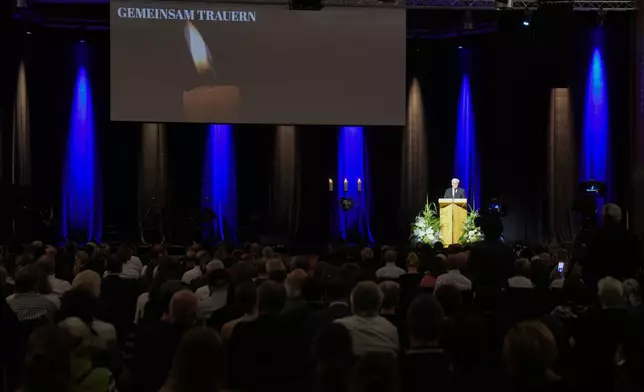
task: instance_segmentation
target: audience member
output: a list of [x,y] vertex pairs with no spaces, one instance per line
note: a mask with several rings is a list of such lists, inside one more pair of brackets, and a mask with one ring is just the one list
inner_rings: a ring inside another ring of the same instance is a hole
[[102,349],[116,344],[117,340],[117,333],[114,325],[100,320],[96,318],[98,311],[98,300],[87,290],[81,287],[77,287],[66,292],[61,299],[61,307],[58,315],[60,320],[75,317],[86,323],[89,327],[91,332],[99,338],[97,342]]
[[452,254],[447,257],[447,263],[446,265],[448,272],[437,277],[434,291],[437,290],[443,285],[451,285],[462,291],[470,291],[472,288],[472,282],[465,276],[461,273],[460,269],[464,263],[465,254],[461,251],[460,253]]
[[433,389],[441,390],[448,385],[450,370],[450,365],[447,355],[440,345],[440,339],[443,331],[444,315],[442,308],[436,299],[428,294],[421,294],[411,304],[407,314],[407,326],[409,334],[409,349],[402,358],[404,372],[402,377],[403,391],[424,391],[427,387],[427,382],[430,381]]
[[382,279],[397,279],[406,273],[404,270],[396,265],[397,253],[393,250],[387,250],[384,255],[385,266],[377,270],[376,273],[377,278]]
[[65,280],[59,279],[54,275],[55,271],[55,261],[54,256],[48,255],[44,255],[38,260],[37,264],[45,274],[48,280],[51,287],[52,292],[59,297],[63,295],[67,290],[71,289],[71,284]]
[[37,292],[39,281],[39,272],[36,266],[30,265],[19,270],[16,275],[15,280],[15,294],[7,297],[6,301],[21,322],[46,323],[52,321],[57,308],[53,302]]
[[229,340],[237,324],[249,321],[254,321],[257,317],[257,288],[254,282],[244,282],[235,288],[235,300],[239,309],[244,312],[244,315],[224,324],[221,330],[221,335],[224,340]]
[[[178,281],[179,290],[174,291],[168,304],[164,307],[162,319],[142,326],[139,330],[135,339],[132,363],[133,383],[134,390],[142,392],[157,392],[163,385],[168,375],[176,349],[182,337],[196,322],[198,307],[198,299],[192,291],[180,289],[181,285]],[[175,286],[170,281],[164,284],[169,295]]]
[[288,353],[284,351],[284,346],[288,340],[288,335],[280,314],[286,302],[286,291],[284,286],[274,281],[270,280],[261,284],[258,289],[258,317],[254,320],[237,324],[232,333],[228,347],[229,369],[229,388],[244,390],[259,390],[263,386],[270,385],[272,389],[279,390],[287,387],[290,373],[288,366]]
[[95,365],[92,360],[92,334],[87,324],[80,319],[75,317],[71,317],[62,321],[57,325],[67,331],[71,337],[71,374],[73,385],[73,390],[96,392],[111,391],[115,389],[116,382],[112,374],[108,368]]
[[531,265],[529,260],[521,258],[516,261],[514,265],[514,269],[515,271],[514,276],[508,279],[508,286],[511,288],[524,288],[530,289],[534,288],[534,284],[532,282],[530,278],[531,272]]
[[168,378],[160,392],[217,392],[223,390],[225,383],[225,355],[221,339],[214,330],[207,328],[195,328],[186,332],[178,346]]
[[351,293],[351,303],[353,312],[353,316],[342,318],[334,321],[343,325],[348,329],[352,336],[354,355],[361,356],[368,352],[385,352],[397,356],[400,350],[400,345],[397,328],[387,320],[379,315],[379,311],[383,300],[383,295],[379,287],[374,282],[367,281],[358,283]]
[[524,321],[514,326],[506,335],[503,347],[503,359],[511,381],[511,391],[552,391],[561,381],[561,377],[554,373],[554,366],[558,356],[558,352],[554,336],[550,330],[542,323],[538,321]]
[[199,300],[199,318],[204,320],[209,318],[213,312],[224,307],[228,301],[228,281],[229,279],[228,274],[224,269],[223,262],[216,260],[212,260],[205,266],[207,280],[207,284],[197,289],[195,293]]
[[77,274],[72,283],[73,288],[77,287],[81,287],[86,289],[92,293],[92,295],[99,299],[101,291],[101,279],[100,275],[96,272],[92,270],[86,270]]
[[24,381],[19,391],[24,392],[69,392],[74,390],[75,382],[72,376],[72,368],[71,359],[73,343],[70,333],[66,330],[53,325],[37,328],[28,338],[27,349],[24,372]]

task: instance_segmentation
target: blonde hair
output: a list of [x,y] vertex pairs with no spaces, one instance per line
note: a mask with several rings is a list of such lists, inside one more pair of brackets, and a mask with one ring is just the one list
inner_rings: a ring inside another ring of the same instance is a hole
[[72,282],[72,287],[81,287],[87,289],[94,297],[98,298],[100,295],[101,279],[99,275],[94,271],[90,270],[86,270],[81,272],[76,276]]
[[416,253],[412,252],[410,252],[407,257],[406,262],[407,260],[407,267],[410,268],[418,268],[420,264],[420,262],[418,257]]

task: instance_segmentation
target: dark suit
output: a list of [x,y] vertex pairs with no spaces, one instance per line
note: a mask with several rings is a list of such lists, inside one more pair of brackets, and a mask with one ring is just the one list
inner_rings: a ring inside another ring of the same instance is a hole
[[445,190],[444,198],[464,199],[466,196],[465,190],[462,188],[458,188],[456,189],[454,195],[452,189],[451,187]]

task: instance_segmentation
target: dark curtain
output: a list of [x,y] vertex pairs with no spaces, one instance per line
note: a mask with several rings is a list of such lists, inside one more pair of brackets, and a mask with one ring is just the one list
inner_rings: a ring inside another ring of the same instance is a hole
[[566,88],[555,88],[551,93],[549,128],[548,159],[548,216],[549,226],[548,241],[562,245],[573,239],[574,230],[572,206],[575,199],[577,171],[576,171],[577,163],[575,149],[576,144],[571,106],[570,90]]
[[407,125],[403,131],[401,177],[401,195],[400,216],[403,220],[401,227],[412,222],[415,216],[422,208],[427,199],[428,175],[429,170],[427,157],[426,134],[422,90],[418,80],[414,79],[408,94]]
[[295,126],[277,126],[275,131],[276,135],[275,139],[270,207],[270,226],[272,235],[289,239],[296,238],[299,227],[299,222],[301,206],[301,168],[298,141],[298,133]]

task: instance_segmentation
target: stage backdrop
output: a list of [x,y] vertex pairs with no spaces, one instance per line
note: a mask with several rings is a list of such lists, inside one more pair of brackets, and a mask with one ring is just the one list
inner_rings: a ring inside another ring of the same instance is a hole
[[405,11],[401,9],[368,8],[360,7],[325,8],[318,12],[291,11],[283,6],[257,5],[229,5],[198,3],[137,3],[112,1],[111,6],[111,120],[170,122],[371,125],[403,125],[405,121]]

